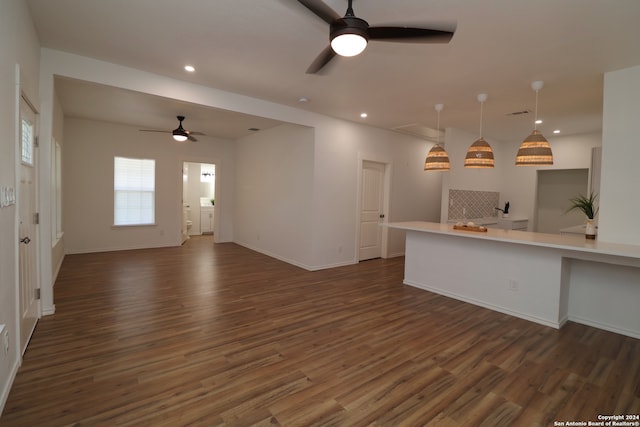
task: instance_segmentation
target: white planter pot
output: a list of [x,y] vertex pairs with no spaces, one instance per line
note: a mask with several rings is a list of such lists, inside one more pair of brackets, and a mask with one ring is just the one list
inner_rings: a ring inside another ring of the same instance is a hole
[[585,230],[585,235],[586,239],[595,239],[596,237],[596,227],[593,219],[586,219],[585,224],[586,225]]

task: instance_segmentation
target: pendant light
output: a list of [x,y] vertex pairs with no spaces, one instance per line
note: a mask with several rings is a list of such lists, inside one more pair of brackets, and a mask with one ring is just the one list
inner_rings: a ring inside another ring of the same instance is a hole
[[476,97],[480,103],[480,136],[469,148],[465,156],[464,167],[469,168],[494,168],[494,155],[491,147],[484,139],[482,135],[483,104],[487,98],[487,94],[480,94]]
[[537,117],[538,101],[538,91],[543,88],[544,81],[535,81],[530,85],[536,94],[535,108],[534,129],[532,133],[523,141],[518,151],[515,164],[518,166],[534,166],[553,165],[553,154],[549,143],[537,129],[538,115]]
[[436,143],[429,151],[425,161],[424,170],[427,171],[446,171],[450,170],[450,163],[448,155],[439,142],[440,131],[439,127],[440,123],[440,113],[443,108],[443,104],[436,104],[435,109],[437,112],[437,138]]

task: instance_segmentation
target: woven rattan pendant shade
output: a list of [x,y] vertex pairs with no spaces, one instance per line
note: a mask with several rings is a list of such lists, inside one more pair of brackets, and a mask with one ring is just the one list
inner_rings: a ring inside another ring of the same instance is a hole
[[483,137],[479,137],[469,148],[465,156],[464,167],[469,168],[494,168],[494,155],[491,146],[485,141]]
[[535,103],[535,108],[534,129],[530,135],[522,142],[518,151],[515,164],[518,166],[538,166],[553,165],[553,154],[549,143],[540,132],[536,128],[538,121],[538,92],[543,86],[544,82],[540,81],[535,81],[530,85],[536,94]]
[[466,154],[464,164],[464,168],[494,168],[494,155],[491,147],[483,137],[482,135],[483,113],[483,105],[487,98],[487,94],[478,94],[477,99],[480,103],[480,136],[469,148]]
[[427,171],[441,171],[450,170],[450,161],[447,153],[441,145],[436,144],[429,151],[425,161],[424,170]]
[[440,128],[440,113],[443,108],[443,104],[436,104],[435,109],[437,112],[437,142],[429,151],[426,158],[424,168],[425,171],[450,171],[450,161],[447,153],[443,147],[439,144]]
[[549,143],[538,130],[534,130],[522,143],[518,151],[516,158],[516,165],[521,166],[553,165],[553,154]]

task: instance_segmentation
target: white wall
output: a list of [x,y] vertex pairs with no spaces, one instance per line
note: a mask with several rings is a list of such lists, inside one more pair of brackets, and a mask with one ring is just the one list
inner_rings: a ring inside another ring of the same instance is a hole
[[[384,130],[326,118],[316,126],[314,197],[314,256],[316,268],[321,268],[356,262],[357,210],[359,167],[363,159],[389,164],[391,172],[391,182],[389,208],[386,220],[390,222],[410,220],[437,221],[439,216],[441,174],[424,172],[424,160],[432,144],[419,139]],[[404,233],[393,229],[388,236],[388,254],[392,256],[404,253]]]
[[[322,118],[315,128],[287,125],[255,134],[238,142],[235,240],[244,245],[311,270],[356,263],[357,219],[357,200],[360,162],[365,159],[390,164],[391,177],[389,211],[386,215],[390,221],[419,220],[437,221],[439,217],[441,174],[423,172],[424,159],[432,144],[411,137],[339,120]],[[388,236],[388,256],[404,254],[404,233],[395,230]]]
[[[60,147],[64,147],[64,115],[61,106],[57,97],[54,97],[54,102],[53,133],[53,137]],[[52,243],[51,256],[52,283],[54,283],[64,258],[65,251],[64,248],[64,235]],[[56,209],[55,203],[51,203],[51,210]],[[53,230],[58,226],[52,222],[51,226]],[[62,168],[64,168],[64,159],[62,159]]]
[[[63,180],[65,184],[63,208],[66,253],[77,253],[179,245],[181,241],[183,180],[182,175],[183,161],[190,161],[218,164],[217,174],[221,185],[217,206],[221,227],[217,237],[219,241],[232,240],[233,185],[235,181],[234,154],[234,144],[230,141],[203,136],[197,144],[173,144],[171,138],[163,134],[141,133],[137,128],[103,122],[68,117],[65,121],[65,134]],[[156,225],[140,227],[113,227],[113,156],[156,159]]]
[[638,188],[640,181],[640,169],[637,162],[640,157],[640,142],[638,136],[638,125],[640,114],[640,66],[626,69],[605,74],[603,124],[602,165],[601,175],[601,204],[598,239],[605,241],[640,245],[640,227],[636,226],[640,209],[640,200]]
[[[4,131],[0,143],[0,185],[17,189],[16,168],[17,125],[18,115],[17,102],[16,65],[20,68],[20,88],[36,106],[39,102],[39,78],[39,45],[36,33],[31,20],[26,2],[22,0],[1,0],[0,5],[0,80],[0,127]],[[18,278],[17,263],[17,212],[16,205],[0,208],[0,287],[0,324],[4,324],[9,332],[11,349],[7,355],[0,349],[0,413],[4,405],[12,382],[19,365],[20,357],[18,348],[17,299],[17,282]],[[51,251],[50,244],[47,250]]]
[[293,125],[282,125],[271,129],[261,131],[237,141],[236,159],[237,163],[236,174],[234,239],[238,243],[310,270],[314,264],[311,254],[311,214],[313,195],[314,144],[312,128]]

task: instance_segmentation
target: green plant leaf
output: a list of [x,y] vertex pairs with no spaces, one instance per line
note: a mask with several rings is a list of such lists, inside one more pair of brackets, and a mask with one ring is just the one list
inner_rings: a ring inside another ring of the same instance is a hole
[[594,219],[598,212],[599,208],[596,205],[597,194],[596,196],[592,191],[588,197],[581,194],[569,200],[571,202],[571,206],[567,210],[565,214],[570,212],[574,210],[578,210],[585,214],[586,217],[590,219]]

